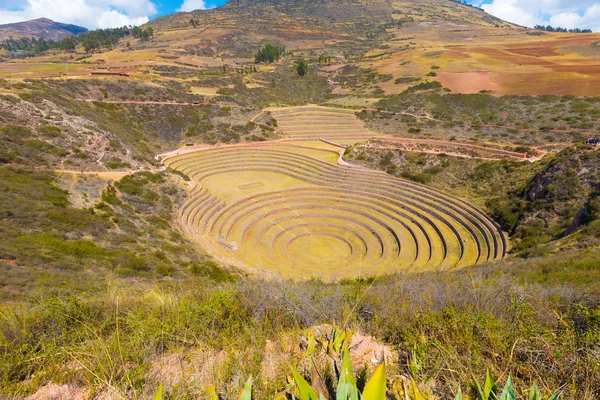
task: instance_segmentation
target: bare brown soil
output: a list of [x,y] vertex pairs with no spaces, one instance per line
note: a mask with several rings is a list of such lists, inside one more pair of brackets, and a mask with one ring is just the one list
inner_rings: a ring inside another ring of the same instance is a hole
[[492,72],[469,72],[463,73],[439,72],[437,78],[437,79],[443,86],[452,90],[452,92],[467,94],[477,93],[483,90],[498,91],[502,89],[497,83],[492,80]]

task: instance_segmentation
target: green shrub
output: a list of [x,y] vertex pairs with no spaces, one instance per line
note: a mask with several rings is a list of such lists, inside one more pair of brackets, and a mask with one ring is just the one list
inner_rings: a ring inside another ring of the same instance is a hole
[[433,81],[429,82],[424,82],[417,85],[409,88],[402,92],[403,95],[411,94],[416,92],[429,90],[440,89],[442,88],[442,84],[440,82],[436,81]]
[[45,125],[38,128],[37,131],[42,135],[50,138],[54,138],[61,137],[62,135],[60,128],[56,126],[50,125]]
[[420,77],[416,77],[408,76],[406,77],[401,77],[397,78],[394,82],[396,84],[404,84],[414,82],[421,80],[421,78]]

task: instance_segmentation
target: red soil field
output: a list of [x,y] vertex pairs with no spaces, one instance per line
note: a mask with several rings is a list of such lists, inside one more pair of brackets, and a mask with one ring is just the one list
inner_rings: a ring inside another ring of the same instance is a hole
[[497,83],[492,80],[492,72],[470,72],[462,73],[438,72],[437,79],[443,86],[452,90],[452,92],[466,94],[477,93],[483,90],[500,91],[501,87]]

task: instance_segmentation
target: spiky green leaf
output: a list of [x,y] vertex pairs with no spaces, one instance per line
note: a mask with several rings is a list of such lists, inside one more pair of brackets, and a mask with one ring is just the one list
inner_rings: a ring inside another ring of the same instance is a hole
[[457,394],[455,398],[455,400],[463,400],[463,395],[461,390],[459,387]]
[[475,376],[473,375],[472,377],[473,383],[475,387],[477,394],[478,399],[481,400],[488,400],[485,396],[482,388],[479,382]]
[[160,383],[158,389],[153,398],[153,400],[162,400],[163,398],[163,387],[162,383]]
[[344,331],[341,331],[336,337],[333,341],[333,348],[336,353],[339,353],[343,346],[346,342],[348,338],[348,333]]
[[376,368],[368,382],[366,384],[362,396],[363,400],[385,400],[386,392],[386,377],[385,362],[381,362],[379,366]]
[[421,392],[420,391],[416,382],[412,376],[410,378],[411,380],[413,400],[425,400],[425,398]]
[[213,385],[209,385],[207,389],[207,395],[209,400],[219,400],[215,387]]
[[409,373],[416,379],[419,373],[420,367],[416,351],[416,347],[413,347],[411,356],[408,362],[408,365]]
[[240,394],[238,399],[241,400],[252,400],[252,377],[250,376],[247,381],[244,388]]
[[529,393],[528,400],[542,400],[541,392],[540,391],[537,385],[534,383],[531,387],[529,391]]
[[343,344],[343,360],[337,389],[336,400],[359,400],[359,396],[353,371],[351,360],[350,358],[347,344]]
[[290,365],[290,369],[291,369],[296,386],[299,392],[300,400],[319,400],[319,399],[316,393],[309,383],[301,376],[293,365]]
[[511,376],[509,376],[507,381],[504,387],[501,395],[499,400],[516,400],[516,394],[514,388],[513,381]]
[[495,380],[488,367],[486,371],[486,378],[484,387],[483,392],[484,397],[483,400],[493,400],[497,391],[497,387],[495,383]]
[[316,347],[316,339],[313,333],[311,332],[310,332],[307,339],[308,341],[307,349],[305,355],[305,357],[309,357],[313,354],[314,354]]

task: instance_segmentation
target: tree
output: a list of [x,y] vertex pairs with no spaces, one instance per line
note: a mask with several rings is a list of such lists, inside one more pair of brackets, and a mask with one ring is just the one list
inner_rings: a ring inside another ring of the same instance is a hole
[[131,29],[131,34],[132,34],[134,38],[140,38],[142,35],[142,29],[136,26]]
[[147,41],[151,38],[153,37],[153,28],[151,27],[146,28],[148,29],[142,30],[141,29],[141,33],[140,37],[142,41]]
[[321,53],[323,54],[320,54],[318,60],[319,64],[331,64],[331,56],[325,53]]
[[60,49],[64,51],[71,51],[75,50],[76,46],[76,41],[73,36],[63,39],[60,43]]
[[282,46],[277,46],[270,44],[266,44],[263,48],[258,51],[255,56],[255,63],[263,62],[267,62],[271,63],[279,60],[281,56],[285,54],[285,48]]
[[88,53],[95,51],[93,50],[99,48],[100,46],[99,42],[94,39],[88,37],[84,37],[82,40],[82,45],[87,54]]
[[554,27],[550,25],[545,26],[543,25],[535,25],[534,28],[536,30],[540,30],[550,32],[559,32],[580,33],[592,33],[592,29],[582,29],[578,28],[572,29],[568,29],[560,27]]
[[[0,43],[0,49],[6,49],[9,53],[20,54],[32,54],[37,55],[51,49],[60,49],[64,51],[73,51],[78,44],[82,44],[86,52],[92,52],[103,48],[110,49],[122,38],[131,34],[140,38],[142,30],[138,27],[130,28],[124,26],[120,28],[97,29],[89,32],[71,36],[59,41],[39,39],[25,37],[17,39],[10,38]],[[153,37],[153,30],[148,27],[147,37]]]
[[298,75],[303,76],[305,76],[307,72],[308,68],[308,65],[306,61],[302,58],[298,59],[296,64],[296,68]]

